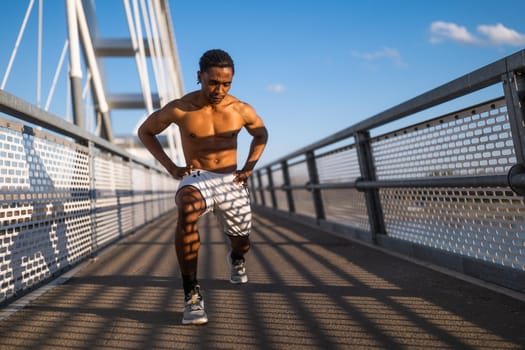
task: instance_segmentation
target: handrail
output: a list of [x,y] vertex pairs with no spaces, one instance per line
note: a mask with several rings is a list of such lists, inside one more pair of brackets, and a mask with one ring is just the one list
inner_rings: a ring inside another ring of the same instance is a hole
[[[318,189],[345,189],[354,188],[361,191],[369,189],[388,188],[409,188],[432,187],[463,187],[467,188],[476,187],[488,187],[509,186],[510,182],[508,175],[495,175],[491,176],[470,176],[448,177],[435,177],[415,179],[399,180],[384,180],[366,181],[362,179],[357,179],[352,182],[324,183],[316,184],[307,183],[304,185],[294,185],[266,186],[265,190],[282,190],[305,189],[309,190]],[[513,179],[513,185],[520,188],[525,187],[525,177],[520,174]]]

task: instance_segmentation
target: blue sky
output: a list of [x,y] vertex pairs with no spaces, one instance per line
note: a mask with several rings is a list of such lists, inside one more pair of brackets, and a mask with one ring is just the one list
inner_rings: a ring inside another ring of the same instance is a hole
[[[183,77],[185,92],[200,88],[196,83],[197,61],[206,49],[219,48],[229,51],[236,63],[236,72],[231,94],[251,104],[265,121],[270,133],[269,143],[260,165],[265,164],[296,149],[309,144],[469,72],[525,48],[525,22],[522,15],[523,0],[492,1],[484,0],[397,1],[373,0],[359,2],[343,0],[273,0],[257,1],[239,0],[207,1],[169,0]],[[0,77],[3,76],[28,1],[17,0],[2,3],[0,14]],[[56,61],[64,39],[63,0],[45,0],[44,5],[45,21],[45,54],[52,56],[49,61]],[[23,56],[21,52],[6,89],[34,102],[34,88],[27,89],[34,77],[26,77],[35,58],[34,54]],[[102,35],[126,31],[126,24],[110,19],[123,11],[121,0],[96,1]],[[115,134],[130,133],[135,127],[138,117],[131,114],[115,116],[113,126]],[[474,102],[502,94],[499,88],[471,98]],[[44,86],[50,82],[56,63],[43,73]],[[36,21],[36,12],[28,24],[28,38],[32,35],[29,29]],[[244,136],[240,145],[247,147]]]

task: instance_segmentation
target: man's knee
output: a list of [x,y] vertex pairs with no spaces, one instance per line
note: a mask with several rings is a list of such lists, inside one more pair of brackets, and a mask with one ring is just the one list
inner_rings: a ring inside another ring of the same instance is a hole
[[203,213],[206,208],[206,204],[204,199],[199,191],[195,188],[191,186],[187,186],[180,189],[177,193],[175,199],[178,210],[179,218],[186,220],[195,221]]

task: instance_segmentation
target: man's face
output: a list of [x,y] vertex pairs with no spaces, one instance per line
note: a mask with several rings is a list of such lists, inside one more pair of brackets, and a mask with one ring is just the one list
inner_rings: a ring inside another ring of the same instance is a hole
[[212,67],[203,72],[198,71],[198,79],[201,84],[201,91],[205,99],[212,105],[218,105],[226,96],[230,89],[233,77],[233,72],[231,67]]

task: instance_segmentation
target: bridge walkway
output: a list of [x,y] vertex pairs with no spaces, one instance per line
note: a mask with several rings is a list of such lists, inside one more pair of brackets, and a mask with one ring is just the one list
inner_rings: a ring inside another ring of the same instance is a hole
[[250,283],[241,286],[229,284],[225,257],[228,250],[225,237],[220,233],[211,215],[201,220],[200,282],[205,294],[209,323],[203,326],[181,326],[183,295],[173,246],[174,214],[166,214],[157,221],[112,245],[92,261],[80,265],[52,287],[41,289],[38,296],[29,295],[5,308],[0,323],[0,349],[265,349],[525,349],[525,299],[513,297],[371,248],[268,213],[256,212],[252,237],[253,248],[247,258]]

